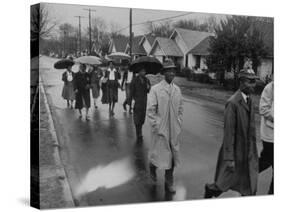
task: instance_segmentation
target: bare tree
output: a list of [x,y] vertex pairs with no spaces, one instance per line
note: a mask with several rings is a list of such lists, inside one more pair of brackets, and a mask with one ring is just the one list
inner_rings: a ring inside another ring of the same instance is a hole
[[72,53],[76,51],[77,49],[77,35],[76,31],[77,31],[71,24],[65,23],[59,26],[60,40],[61,44],[62,42],[63,50],[64,54],[68,53]]
[[217,20],[215,16],[212,15],[206,19],[205,22],[207,25],[207,31],[213,33],[215,33],[215,30],[218,25],[218,24]]
[[111,37],[115,37],[122,36],[122,34],[120,32],[120,28],[121,28],[119,24],[115,22],[111,22],[110,25],[110,31]]
[[171,35],[172,31],[173,30],[171,25],[171,21],[165,21],[165,22],[158,24],[152,22],[148,22],[146,25],[147,33],[151,33],[158,37],[169,37]]
[[39,39],[39,40],[47,38],[50,36],[51,32],[53,29],[57,24],[51,20],[47,8],[42,4],[36,4],[38,5],[33,5],[31,8],[31,27],[30,25],[31,31],[31,40],[35,40]]

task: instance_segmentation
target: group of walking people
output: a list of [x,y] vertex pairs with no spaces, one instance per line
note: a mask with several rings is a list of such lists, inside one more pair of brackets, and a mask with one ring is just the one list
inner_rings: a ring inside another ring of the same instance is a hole
[[[252,96],[256,83],[256,76],[253,70],[245,68],[240,71],[239,76],[239,88],[226,102],[224,114],[224,134],[221,148],[219,152],[213,184],[206,184],[204,197],[209,198],[216,197],[230,189],[239,192],[242,196],[251,195],[255,195],[257,191],[257,186],[258,174],[269,167],[273,167],[273,132],[274,114],[273,82],[269,83],[265,88],[261,96],[259,110],[261,117],[261,138],[263,145],[263,149],[259,158],[258,154],[256,134],[255,110]],[[149,79],[146,76],[146,70],[145,66],[140,66],[137,74],[133,74],[127,71],[123,74],[122,86],[126,91],[126,98],[123,105],[125,111],[129,105],[129,111],[133,111],[133,116],[136,132],[137,142],[142,142],[143,138],[142,133],[142,127],[146,118],[151,127],[151,139],[148,153],[149,161],[149,172],[152,180],[157,182],[157,177],[156,172],[157,168],[165,170],[165,182],[164,187],[166,192],[175,193],[174,182],[174,168],[179,165],[180,157],[179,158],[180,145],[179,136],[181,132],[183,123],[183,99],[180,88],[173,82],[175,75],[176,66],[169,61],[164,66],[162,72],[164,79],[157,84],[151,87]],[[86,66],[81,63],[79,73],[73,74],[70,66],[63,75],[63,80],[66,86],[63,90],[63,96],[68,95],[70,102],[66,103],[72,107],[73,100],[76,99],[75,108],[79,109],[81,117],[81,109],[86,106],[86,119],[90,105],[90,96],[89,89],[94,88],[93,84],[99,85],[98,81],[102,81],[101,88],[103,91],[102,103],[109,104],[109,111],[110,115],[114,115],[114,110],[115,104],[118,100],[118,89],[119,85],[118,81],[121,77],[120,73],[115,69],[111,63],[108,69],[103,76],[95,71],[89,73],[85,72]],[[268,194],[273,194],[273,173],[272,180]],[[68,87],[73,87],[73,91],[68,91]],[[99,93],[93,92],[96,99]],[[131,105],[134,100],[134,106]]]
[[[94,100],[94,107],[97,108],[97,99],[100,94],[100,85],[99,81],[102,76],[102,74],[97,68],[93,66],[89,67],[88,72],[85,72],[87,68],[85,64],[80,64],[78,73],[74,73],[72,70],[72,66],[67,67],[67,69],[62,75],[62,79],[64,83],[62,94],[62,96],[67,102],[67,107],[78,109],[79,113],[79,117],[82,118],[82,109],[85,108],[86,112],[85,119],[89,120],[88,112],[90,107],[91,107],[91,103],[90,90],[92,90],[92,96]],[[73,104],[75,100],[75,106]]]
[[82,109],[85,108],[86,112],[85,119],[89,120],[88,112],[91,105],[91,92],[94,102],[94,108],[98,110],[97,100],[100,96],[102,90],[101,104],[109,104],[109,115],[113,117],[114,113],[115,103],[118,102],[118,88],[120,87],[119,80],[121,76],[120,72],[115,69],[112,62],[110,62],[107,70],[103,72],[102,70],[97,67],[92,65],[88,66],[88,71],[87,69],[87,65],[83,64],[80,64],[78,73],[74,73],[72,70],[72,66],[68,66],[66,70],[62,75],[62,79],[64,83],[62,94],[62,96],[67,102],[67,107],[78,109],[79,113],[79,117],[82,118]]

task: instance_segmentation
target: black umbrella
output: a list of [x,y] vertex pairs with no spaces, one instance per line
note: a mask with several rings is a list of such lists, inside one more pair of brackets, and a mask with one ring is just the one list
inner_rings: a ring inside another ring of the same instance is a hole
[[63,59],[58,61],[54,64],[54,68],[59,69],[65,69],[70,66],[73,66],[74,65],[74,61],[73,61],[69,59]]
[[137,73],[141,68],[145,68],[147,74],[155,74],[159,73],[162,69],[163,67],[161,63],[157,58],[148,56],[142,56],[132,62],[130,66],[130,71]]

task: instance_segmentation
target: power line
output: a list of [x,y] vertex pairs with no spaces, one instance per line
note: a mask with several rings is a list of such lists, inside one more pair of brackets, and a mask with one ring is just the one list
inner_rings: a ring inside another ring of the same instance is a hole
[[[132,24],[132,26],[135,26],[144,24],[156,22],[160,21],[167,20],[179,17],[189,15],[194,13],[192,12],[187,12],[189,13],[180,14],[182,15],[173,16],[165,18],[157,19],[150,21],[143,22]],[[116,33],[124,30],[130,27],[131,26],[126,26],[128,27],[121,28],[120,30],[114,32]]]

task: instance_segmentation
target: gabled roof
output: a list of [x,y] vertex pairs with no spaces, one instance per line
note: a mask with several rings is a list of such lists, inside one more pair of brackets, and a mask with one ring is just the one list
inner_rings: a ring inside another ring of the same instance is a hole
[[170,56],[181,57],[183,56],[183,54],[182,52],[174,40],[168,39],[170,38],[157,37],[154,42],[151,49],[150,54],[151,54],[158,44],[160,48],[166,56]]
[[150,45],[151,46],[152,46],[156,38],[156,36],[155,36],[150,33],[150,34],[143,35],[141,39],[140,40],[140,44],[142,44],[143,43],[145,39],[147,39]]
[[150,44],[152,46],[156,38],[156,36],[149,34],[145,36],[147,37],[146,38]]
[[207,37],[201,41],[201,42],[188,52],[189,54],[200,55],[208,55],[209,53],[209,48],[211,36],[210,36],[208,37]]
[[112,52],[113,46],[114,45],[117,52],[125,52],[126,46],[128,42],[129,38],[128,40],[128,37],[118,37],[116,38],[112,38],[111,43],[109,50],[109,52]]
[[[133,47],[132,50],[132,54],[141,55],[146,55],[146,52],[142,45],[140,45],[140,42],[143,36],[137,36],[133,38],[132,43]],[[125,52],[129,52],[129,41],[128,41]]]
[[210,36],[213,36],[213,34],[208,32],[197,31],[185,29],[179,28],[175,28],[175,29],[172,34],[171,33],[170,39],[174,38],[176,35],[177,33],[183,41],[187,49],[190,50],[200,43],[201,41]]

